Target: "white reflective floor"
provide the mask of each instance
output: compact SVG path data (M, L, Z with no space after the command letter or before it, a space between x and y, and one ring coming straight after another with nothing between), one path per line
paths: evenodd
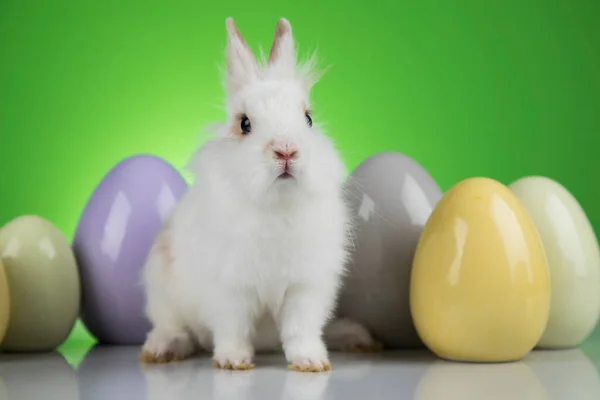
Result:
M309 374L287 371L282 355L267 355L256 358L257 368L251 371L234 372L214 370L207 355L175 364L151 366L141 366L137 359L139 349L130 347L94 347L80 360L68 362L69 352L32 355L0 354L0 400L77 400L137 400L224 399L255 400L287 399L302 400L340 399L346 400L361 399L383 400L388 399L451 400L521 400L554 399L577 400L600 400L600 376L593 359L597 357L594 353L600 346L588 346L591 350L534 351L522 362L490 365L454 363L438 360L426 351L392 352L377 356L353 355L332 353L333 371L321 374Z

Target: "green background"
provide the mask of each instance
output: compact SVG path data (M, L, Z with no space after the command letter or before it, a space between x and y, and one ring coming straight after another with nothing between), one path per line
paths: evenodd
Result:
M429 0L393 1L340 1L306 0L301 2L263 1L258 5L248 1L163 1L1 0L0 9L0 225L21 214L34 213L53 221L70 240L87 198L107 171L123 158L139 153L155 153L182 169L196 146L203 126L223 118L221 76L218 69L224 62L225 18L232 15L252 48L269 50L277 19L283 15L291 21L302 54L318 47L324 65L333 66L314 90L315 118L325 122L328 131L340 147L349 170L374 153L391 150L402 152L418 160L445 190L458 181L471 176L489 176L507 184L525 175L540 174L560 181L579 199L597 232L600 227L599 183L600 173L600 2L596 0L506 0L501 2ZM90 342L86 333L78 323L68 344Z

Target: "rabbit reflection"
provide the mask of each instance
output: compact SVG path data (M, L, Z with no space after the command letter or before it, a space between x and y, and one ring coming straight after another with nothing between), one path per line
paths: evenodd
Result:
M171 400L183 400L201 397L222 400L250 400L261 399L304 400L326 400L325 396L330 373L310 374L286 371L280 367L276 368L264 367L247 371L235 371L221 370L212 368L209 360L190 360L184 362L166 365L153 365L145 366L142 371L146 379L147 387L146 391L148 400L159 400L167 398Z

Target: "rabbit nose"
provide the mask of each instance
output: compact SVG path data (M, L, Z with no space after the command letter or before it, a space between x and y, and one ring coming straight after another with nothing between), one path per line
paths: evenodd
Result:
M281 160L287 161L296 157L297 155L297 150L293 149L275 149L273 150L274 152L276 157Z

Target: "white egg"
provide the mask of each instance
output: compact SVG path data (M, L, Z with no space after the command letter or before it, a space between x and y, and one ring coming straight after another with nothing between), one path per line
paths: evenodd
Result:
M551 278L551 307L549 320L544 333L538 344L542 348L565 348L577 346L589 336L597 324L600 313L600 254L597 240L592 227L583 209L576 199L567 189L557 182L549 178L532 176L520 179L509 186L524 205L532 217L542 240L548 261Z

